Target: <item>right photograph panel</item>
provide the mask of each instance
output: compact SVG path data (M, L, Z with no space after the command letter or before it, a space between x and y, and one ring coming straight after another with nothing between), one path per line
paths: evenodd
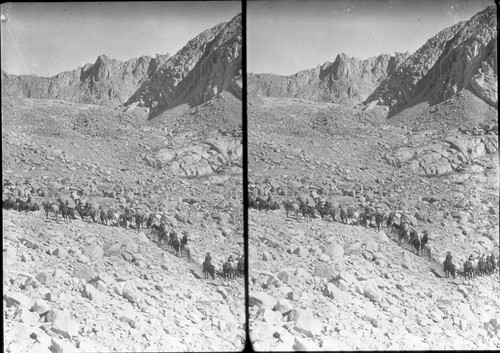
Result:
M498 175L497 10L493 1L251 1L247 1L248 185L249 333L255 351L495 349L500 346L499 247L499 180Z

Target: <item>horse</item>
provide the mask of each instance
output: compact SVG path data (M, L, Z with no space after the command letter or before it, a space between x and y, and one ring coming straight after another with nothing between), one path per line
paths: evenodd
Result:
M236 264L232 260L230 261L226 261L223 266L223 269L224 279L235 279L236 277Z
M431 245L429 244L428 243L429 240L427 231L424 231L424 234L420 242L420 249L421 255L427 254L429 260L431 259L432 249Z
M147 219L146 224L146 228L151 228L154 223L155 218L156 214L153 212L151 213L150 213Z
M357 224L358 218L358 214L350 207L348 207L346 214L346 223L349 223L349 219L350 220L354 219Z
M340 221L343 223L347 223L347 213L345 209L344 208L340 207L340 213L339 211Z
M244 275L244 258L242 255L238 260L236 270L236 275L239 276L243 277Z
M64 220L69 222L72 220L76 219L75 216L74 210L75 209L71 208L65 204L61 204L61 213Z
M267 201L260 197L256 197L254 200L254 205L257 210L260 211L265 208L267 207Z
M421 244L421 249L425 255L426 253L428 257L429 262L431 260L432 256L432 246L430 244L426 243L425 242L422 246Z
M171 250L172 254L173 253L174 249L178 258L180 254L180 243L177 237L170 242Z
M26 209L26 202L19 198L16 198L13 209L19 212L20 212Z
M298 203L299 201L300 207L299 205L300 211L301 211L303 216L306 221L309 219L310 220L315 217L314 212L315 207L314 206L310 206L308 202L304 202L299 196L297 199Z
M494 254L489 255L486 260L486 265L487 273L491 274L495 272L495 259Z
M96 209L92 207L87 204L84 208L80 202L75 208L78 213L83 221L85 220L85 217L90 217L95 224L96 220L97 213Z
M420 254L421 240L419 235L416 229L412 228L412 229L410 232L410 237L409 242L410 246L410 250L414 250L412 249L415 248L415 252L416 254Z
M297 221L298 219L300 207L296 202L284 200L283 199L282 203L284 206L286 214L286 220L288 217L290 212L294 212L296 216Z
M111 224L112 224L114 220L116 226L119 226L119 214L111 209L108 209L105 220L106 221L106 225Z
M482 275L486 274L486 262L484 261L484 257L479 257L479 258L476 270L477 275Z
M168 228L166 223L161 223L158 227L157 225L158 235L158 242L157 240L158 246L161 246L162 239L163 241L164 239L166 244L167 242ZM156 228L154 224L153 227L154 230Z
M186 244L182 246L182 243L181 245L181 258L183 255L183 253L185 253L188 260L189 263L191 260L191 250L189 244Z
M394 221L396 217L396 213L393 211L391 211L388 216L386 220L386 228L392 227L390 228L392 228Z
M178 234L174 229L170 229L172 230L169 233L169 238L168 245L169 245L176 239L178 239Z
M182 255L183 250L186 245L188 241L188 236L185 232L181 240L180 245L180 247L181 257Z
M263 200L259 197L255 197L252 195L250 195L249 200L249 208L253 208L259 210L260 210L262 203Z
M274 201L269 201L267 204L268 209L271 210L276 210L280 209L280 204L278 202Z
M208 279L208 276L211 275L213 281L215 278L215 268L213 264L209 261L205 260L203 263L202 268L203 266L203 271L205 279Z
M136 228L139 232L140 231L142 227L143 229L143 224L145 220L145 216L143 213L139 212L135 214L135 220Z
M59 208L64 221L69 221L72 215L74 220L74 212L75 211L71 212L69 206L60 198L58 198L57 201L59 204Z
M118 215L118 225L124 227L124 228L128 228L131 225L132 221L132 215L130 214L123 213Z
M99 209L99 217L102 224L106 224L106 217L107 213L103 206L102 205Z
M456 276L456 268L454 264L453 264L451 260L445 260L443 263L443 264L446 277L447 279L451 273L454 280Z
M56 203L44 202L43 201L42 205L44 208L46 215L46 219L50 218L49 217L49 213L51 212L55 215L56 221L58 221L59 207Z
M366 213L360 213L359 217L358 218L357 225L364 225L366 229L367 228L369 224L369 218L370 216Z
M469 278L470 279L474 278L475 272L475 270L472 261L468 260L467 259L464 263L463 268L465 279Z
M401 245L401 240L404 239L405 239L406 242L408 242L410 238L409 239L410 233L409 224L406 222L405 222L401 224L400 227L398 234L398 245Z
M29 212L27 211L31 211L31 210L34 205L34 203L32 201L31 196L28 196L27 200L24 204L24 211Z
M15 205L15 201L12 195L13 194L9 194L7 198L8 199L3 200L3 209L13 209Z
M301 206L302 215L306 221L310 220L309 221L313 218L315 218L314 211L314 207L307 204L305 204Z
M382 212L377 212L375 215L375 220L378 233L379 232L384 220L385 216Z
M315 208L318 212L321 218L322 219L323 219L328 215L330 210L326 207L326 203L317 203Z
M330 214L332 218L332 221L336 221L335 222L339 221L340 216L338 217L337 217L339 214L339 209L336 208L332 206L330 206Z

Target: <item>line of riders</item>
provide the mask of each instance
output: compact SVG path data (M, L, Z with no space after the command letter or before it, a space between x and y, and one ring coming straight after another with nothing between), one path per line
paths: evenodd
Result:
M384 226L390 229L390 233L396 231L398 236L398 244L401 245L403 240L410 245L410 250L420 256L426 254L431 259L432 248L429 243L429 232L425 229L422 234L411 223L408 216L404 213L400 215L399 213L393 210L387 215L380 207L375 209L366 206L363 211L359 213L353 206L346 204L340 205L336 207L330 202L317 198L315 206L310 205L308 198L297 197L296 200L283 200L282 203L284 207L287 219L291 214L295 214L295 218L298 220L301 213L305 221L315 218L315 211L317 211L322 220L329 220L346 224L353 224L368 227L376 227L378 232ZM261 210L275 210L280 208L280 204L272 199L270 193L266 199L259 197L249 196L249 207Z
M292 211L295 215L297 220L300 212L306 221L311 218L315 218L315 209L323 220L330 218L333 221L339 221L346 224L352 224L363 225L367 227L374 224L378 231L385 225L391 232L396 232L398 237L398 244L401 245L403 240L410 246L410 250L418 255L427 255L430 261L432 254L432 246L428 243L430 239L428 230L423 230L422 235L418 232L417 228L412 225L407 215L403 213L400 215L392 210L387 216L380 208L376 211L367 207L363 212L359 213L350 206L345 204L335 209L330 202L318 199L315 200L317 206L310 206L308 198L304 201L301 197L297 197L296 201L286 200L282 201L286 214L287 219ZM463 271L465 278L471 279L478 275L484 275L494 273L500 266L500 259L495 260L494 253L485 258L484 254L478 259L477 266L472 255L463 263ZM276 210L280 208L280 204L272 199L270 193L266 199L249 195L249 207L259 210ZM449 251L443 264L446 276L449 277L450 273L455 279L456 268L451 259L451 254Z
M380 210L375 211L367 206L363 212L357 212L354 208L347 204L341 205L337 208L330 202L319 198L315 199L316 206L312 206L308 198L297 197L296 200L283 200L281 203L284 207L287 219L292 212L298 221L300 213L305 221L309 221L316 217L316 211L324 221L329 219L347 224L365 225L367 227L373 224L380 230L385 214ZM272 199L271 193L266 199L258 196L249 195L249 207L259 210L276 210L280 209L280 203Z
M224 263L222 269L222 275L224 279L235 279L238 277L244 277L244 255L239 256L237 263L231 254L228 259ZM208 253L207 251L202 267L205 279L208 279L210 275L214 281L216 272L215 267L212 263L212 257L209 251Z
M493 253L489 256L485 256L484 252L481 256L478 256L477 265L473 255L471 254L468 259L464 261L463 266L463 275L467 281L467 279L472 279L478 276L490 275L496 272L496 271L500 266L500 259L495 259L495 255ZM455 280L457 270L456 266L452 260L452 255L449 250L443 263L444 271L447 278L451 275Z
M29 195L26 201L25 201L18 197L19 198L14 199L14 197L10 193L7 198L8 199L2 199L2 208L5 209L12 209L21 212L37 211L41 209L39 204L32 201L31 196L32 195Z
M374 226L379 230L385 221L390 225L395 218L396 212L392 212L388 216L379 208L375 210L366 206L363 212L356 211L352 206L345 204L336 207L330 202L319 198L315 199L316 206L311 206L308 198L297 197L296 200L284 200L282 201L286 214L287 219L291 213L295 214L297 221L300 213L306 222L316 217L315 212L317 212L324 221L330 219L333 221L348 224L364 225L365 227ZM280 203L273 200L270 193L266 199L259 197L249 196L249 207L259 210L275 210L280 209Z
M135 213L129 208L125 208L124 212L120 213L112 209L101 206L97 209L88 202L82 202L78 199L74 208L70 207L68 200L64 201L59 197L56 202L44 201L42 206L48 219L52 213L58 222L60 213L65 222L76 219L75 214L75 210L82 220L88 219L95 223L99 221L103 224L108 225L122 226L126 228L135 224L135 228L139 231L144 228L150 229L158 235L157 245L161 247L164 244L170 247L170 251L181 257L185 254L189 263L191 260L191 250L188 244L188 234L186 230L183 230L183 236L179 240L179 235L165 214L161 214L156 212L152 212L147 216L141 209L136 209ZM40 206L32 201L31 195L29 195L26 201L19 198L15 199L10 194L7 199L3 200L3 209L13 209L17 211L36 211L40 210ZM240 256L236 264L231 254L223 266L222 272L224 279L235 279L236 277L244 275L244 257ZM210 274L213 280L216 274L215 267L211 262L212 258L208 252L203 265L203 270L206 279Z
M153 223L156 213L151 213L148 218L142 210L138 209L134 212L129 208L125 208L123 212L119 212L112 208L101 205L98 209L88 202L83 202L79 199L75 201L76 203L75 207L70 207L68 200L64 201L60 198L55 201L44 201L41 204L48 219L50 214L54 215L56 221L59 221L59 215L62 217L63 221L68 222L76 219L77 213L84 222L87 219L99 223L110 225L121 226L126 228L130 227L134 227L138 230L151 227ZM3 202L3 209L10 209L27 212L40 210L40 205L32 201L31 195L28 195L26 202L20 198L14 199L10 194Z
M189 263L191 260L191 250L188 244L188 232L183 230L183 236L180 240L177 232L165 214L162 215L152 212L147 219L145 227L150 228L158 234L158 239L157 243L161 248L162 242L169 246L171 252L175 251L178 256L182 257L185 252ZM231 254L228 259L223 265L223 278L230 280L244 275L244 257L240 256L236 265ZM208 252L202 265L202 269L206 280L209 275L214 279L216 274L215 267L211 262L212 258Z

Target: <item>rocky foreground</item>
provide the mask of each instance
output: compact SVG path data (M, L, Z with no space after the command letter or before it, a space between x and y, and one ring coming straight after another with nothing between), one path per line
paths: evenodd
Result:
M192 109L186 108L170 111L153 120L148 120L138 109L127 113L103 107L60 101L32 99L2 99L2 183L4 200L9 194L24 199L30 194L36 203L61 197L72 203L79 199L99 207L142 209L147 214L153 211L167 214L177 231L188 230L193 262L176 257L167 248L161 249L149 232L85 222L78 218L69 224L49 220L40 212L26 214L3 209L4 311L4 341L7 352L177 351L240 350L244 343L244 283L242 279L230 282L204 280L200 269L206 252L211 252L214 266L220 271L223 261L243 253L242 187L241 152L241 102L230 95L220 94L211 101Z
M249 104L249 177L251 189L265 199L270 193L276 201L298 197L319 197L343 204L347 203L359 211L367 207L404 212L419 231L429 230L432 259L411 253L407 245L401 247L387 229L380 231L316 219L309 223L285 218L285 211L249 211L249 261L250 339L256 350L305 350L496 349L500 343L499 273L467 281L459 274L455 280L445 277L442 265L448 250L452 252L454 265L461 271L463 263L471 253L476 258L482 254L499 256L498 179L498 124L494 121L498 111L467 91L463 91L448 100L434 106L419 104L388 120L382 107L349 107L338 104L283 98L255 97Z
M411 253L407 245L400 247L386 228L378 233L375 229L324 221L318 218L309 223L285 217L284 210L264 211L251 210L249 216L249 268L250 338L256 350L358 350L497 349L500 344L500 284L498 271L493 275L466 281L461 276L454 279L445 277L442 268L445 252L433 243L437 250L431 259ZM454 261L461 265L464 254L455 254Z
M4 341L6 352L55 352L150 351L211 351L242 350L245 341L244 290L244 279L229 281L204 279L200 269L204 253L199 248L190 262L171 253L169 249L158 247L149 230L139 231L90 223L77 220L66 224L53 219L45 220L45 215L40 212L23 213L3 210L3 299ZM193 243L209 236L188 227ZM213 253L214 262L219 270L225 255Z

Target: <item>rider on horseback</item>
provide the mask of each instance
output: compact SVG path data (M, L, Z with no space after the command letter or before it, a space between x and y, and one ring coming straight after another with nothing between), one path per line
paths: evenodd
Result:
M448 251L446 256L446 260L444 261L448 262L451 262L452 258L451 251Z

